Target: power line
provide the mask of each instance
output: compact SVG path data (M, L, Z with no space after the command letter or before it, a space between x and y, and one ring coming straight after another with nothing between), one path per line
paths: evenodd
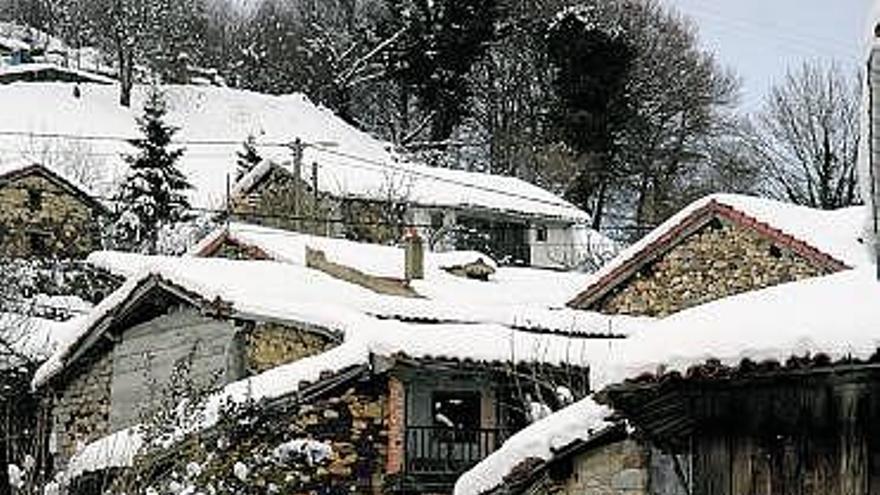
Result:
M439 176L426 171L421 171L368 158L350 153L340 152L320 143L302 141L302 145L316 150L323 153L363 163L373 168L342 162L335 163L338 165L375 171L383 168L426 179L495 194L503 196L561 208L576 208L573 204L560 200L551 200L508 191L492 187L475 184L461 180ZM109 141L130 143L132 139L119 136L101 135L80 135L61 133L39 133L19 131L0 130L0 136L15 137L31 137L51 139L65 139L91 141ZM225 140L172 140L172 144L199 146L239 146L242 142ZM291 148L295 142L270 142L256 143L262 147L276 147ZM495 177L517 179L512 177L483 174L488 177Z
M309 224L339 224L345 226L409 228L421 228L437 230L449 227L445 225L436 225L430 222L410 222L395 220L358 220L346 218L333 218L320 216L278 213L268 213L253 211L237 211L233 208L229 209L204 207L188 205L186 211L243 219L272 220L279 220ZM494 223L479 225L470 225L466 223L457 223L453 227L458 229L482 231L505 232L517 230L510 225L519 223L514 221L507 221L505 226ZM651 225L616 225L604 227L599 230L610 231L643 232L652 229L657 226ZM44 187L6 185L5 188L26 191L37 191L47 193L53 193L58 191ZM113 204L126 204L128 201L115 197L96 194L89 194L90 198ZM634 220L626 217L606 214L606 218L628 221ZM522 218L522 225L527 225L529 218ZM558 243L562 245L576 245L585 243ZM540 243L545 246L553 243ZM476 217L475 222L482 221Z

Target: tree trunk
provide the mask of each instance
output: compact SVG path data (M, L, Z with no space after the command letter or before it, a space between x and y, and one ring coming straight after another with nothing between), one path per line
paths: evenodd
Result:
M0 495L11 495L11 491L8 468L9 459L7 457L8 435L6 418L4 417L0 422ZM7 407L8 407L6 401L3 401L2 405L4 414L6 417Z
M601 227L605 204L608 186L608 181L604 179L599 186L596 195L596 200L592 215L592 229L599 231L600 227Z
M120 48L118 56L119 62L120 96L120 105L129 108L131 105L131 95L133 83L133 58L131 52L122 48Z

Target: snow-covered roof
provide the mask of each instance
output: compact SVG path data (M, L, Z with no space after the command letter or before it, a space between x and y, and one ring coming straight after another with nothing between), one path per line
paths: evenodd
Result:
M638 241L620 252L617 256L597 271L592 282L576 301L588 297L594 299L596 294L608 289L617 279L616 274L631 264L646 257L647 253L662 244L677 242L676 231L689 220L704 212L712 213L716 210L728 209L756 222L751 225L766 227L781 239L789 239L793 247L797 247L828 264L853 267L866 265L871 262L868 250L862 241L867 211L866 207L853 207L830 211L811 208L769 199L743 195L727 194L714 194L693 202Z
M170 86L167 90L170 122L181 127L178 140L209 142L204 144L190 144L181 162L183 170L195 188L191 198L198 207L218 207L224 204L227 176L235 177L235 153L249 134L255 136L258 142L277 144L259 148L264 158L282 162L290 159L290 149L280 145L298 138L307 143L335 143L332 147L307 146L304 157L305 171L310 172L313 161L319 164L318 188L333 195L388 199L390 193L416 204L487 209L520 215L559 219L568 223L587 220L586 213L544 189L515 178L431 167L408 161L390 150L390 145L350 126L327 109L316 106L300 94L276 96L218 87ZM5 109L0 118L0 130L85 136L137 137L135 118L140 114L145 93L144 88L135 88L131 109L118 106L118 88L103 85L83 84L80 98L73 97L70 85L61 83L15 83L0 87ZM118 154L132 151L127 142L116 140L73 141L106 171L104 186L111 189L114 180L124 175L126 167ZM26 138L19 136L5 136L0 139L0 149L17 149ZM48 141L69 147L72 140L58 137Z
M10 37L0 36L0 47L2 47L11 50L26 50L30 49L30 45L20 40L16 39Z
M745 293L686 310L656 321L643 331L623 340L611 341L600 348L593 347L589 355L591 387L597 390L658 370L685 372L691 366L713 359L724 365L735 366L746 358L758 362L767 359L783 362L793 356L827 354L833 361L843 358L867 359L880 349L880 283L877 279L875 266L869 265L851 270ZM502 448L461 477L456 486L455 495L477 495L498 486L515 466L529 457L549 459L549 449L541 434L526 429L510 438ZM552 432L562 432L568 438L587 439L605 424L606 409L594 405L588 397L578 407L605 412L601 417L588 412L578 416L583 423L572 425L575 419L565 410L549 416L535 425Z
M587 397L533 424L511 436L502 446L460 477L454 486L454 495L479 495L501 484L506 476L517 466L528 459L549 460L556 451L578 440L585 440L613 425L606 419L614 412L607 407L596 403L591 397Z
M417 324L377 318L361 309L382 302L403 304L411 299L381 296L315 271L291 264L266 261L238 261L208 258L170 258L104 253L105 258L116 254L115 263L122 261L137 272L82 320L78 321L68 339L37 373L33 384L38 387L65 368L76 348L102 320L127 301L145 281L158 277L206 301L220 300L230 303L232 312L257 318L266 317L311 323L333 329L342 335L342 343L326 352L277 367L245 380L230 384L209 400L204 421L198 428L216 423L221 404L229 400L270 399L296 393L301 383L318 381L327 371L339 372L355 366L369 366L376 355L392 357L402 354L412 357L495 362L539 362L557 365L587 366L591 355L599 353L609 339L575 339L565 335L537 333L491 323L459 323ZM130 463L142 439L134 429L112 435L89 446L71 461L69 475Z
M306 262L306 248L323 251L329 261L351 267L374 276L404 279L404 249L399 247L356 242L350 240L305 234L244 223L231 223L217 229L205 237L189 251L193 255L209 254L213 247L224 239L243 245L257 248L273 260L305 266ZM479 260L496 269L498 265L487 255L473 251L453 251L444 253L425 252L425 270L434 275L437 271L476 262Z
M69 75L80 81L86 81L101 84L115 84L116 81L108 77L102 75L73 68L64 67L51 63L24 63L22 64L4 66L0 66L0 80L7 76L50 71Z
M875 267L870 265L851 270L745 293L688 309L655 322L650 329L623 340L610 343L606 348L608 354L591 356L595 364L591 371L591 383L598 389L646 373L654 373L660 366L669 371L686 371L689 366L702 363L711 358L727 365L737 365L744 357L756 361L772 359L782 362L792 356L822 353L835 359L849 356L862 359L869 357L880 348L880 289Z
M102 321L122 305L148 280L158 280L197 295L205 302L220 300L231 304L232 313L256 319L267 318L306 323L345 334L346 342L359 335L367 335L370 343L383 343L414 355L444 355L449 350L451 357L504 360L510 353L510 340L521 334L535 346L541 347L540 342L567 342L566 353L581 352L588 342L578 342L573 350L571 337L581 333L597 336L635 332L647 320L632 318L617 319L601 315L572 322L591 326L557 334L514 329L505 322L519 318L513 309L495 308L480 314L476 305L471 306L476 316L452 323L420 326L374 318L390 311L423 314L435 303L426 300L381 295L314 270L293 264L268 261L240 261L212 258L147 257L134 254L108 252L91 254L88 262L129 277L122 287L96 306L88 316L79 322L73 334L38 372L34 383L43 384L67 364L78 348ZM567 319L552 320L538 309L532 315L541 327L568 324ZM561 347L547 354L547 359L553 362L564 361ZM444 311L441 306L439 322L448 321L453 308ZM457 309L465 318L469 309ZM443 339L457 341L444 344ZM373 333L368 328L382 329ZM485 346L478 344L483 339Z
M526 268L498 267L488 256L472 251L454 251L445 253L425 252L425 279L411 281L410 286L424 298L404 301L388 298L374 300L368 311L373 315L406 319L482 323L492 323L564 333L588 333L626 335L640 328L647 319L622 316L615 317L569 309L563 305L590 280L590 275L576 272L561 272ZM402 278L404 258L403 248L378 245L304 234L248 224L232 223L209 234L191 250L191 254L210 253L219 241L228 238L242 245L256 248L274 260L305 267L305 247L324 251L329 261L351 267L367 274L383 277ZM443 269L473 262L480 259L496 269L489 281L477 281L450 274ZM135 263L102 261L102 254L92 258L111 271L130 270L122 275L130 275Z
M69 335L76 328L77 320L59 321L34 316L11 313L0 313L0 333L5 344L10 345L10 352L22 358L38 362L48 358ZM0 363L1 368L7 363Z

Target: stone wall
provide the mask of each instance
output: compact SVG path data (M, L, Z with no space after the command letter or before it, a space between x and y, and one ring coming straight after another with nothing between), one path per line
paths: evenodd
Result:
M327 336L318 334L307 330L271 323L260 323L246 334L245 368L248 373L257 374L272 368L324 352L336 346L337 342Z
M583 453L573 459L573 473L564 484L561 493L567 495L578 495L586 493L593 495L645 495L649 493L648 473L650 457L646 449L633 440L625 440Z
M249 246L245 246L232 242L227 239L222 242L210 256L214 258L220 258L238 260L269 260L270 258L258 248Z
M307 184L300 180L299 185L292 174L278 167L274 167L253 189L250 193L242 197L234 198L231 205L234 217L241 220L274 228L321 235L332 235L339 226L326 221L333 216L334 204L326 199L316 197Z
M60 384L52 405L52 432L57 468L63 468L66 463L79 448L110 433L110 412L112 369L113 365L111 352L96 352L91 356L83 359L79 365L65 374L71 378Z
M386 386L382 378L342 385L326 397L313 399L304 404L287 403L259 404L223 410L217 426L176 445L173 452L157 451L138 458L134 468L117 480L119 486L109 493L130 493L130 483L147 472L157 493L176 493L182 487L192 487L192 493L260 493L332 495L384 494L388 419ZM288 448L286 453L279 455L281 446L304 440L319 442L329 448L329 456L310 457L307 453ZM88 491L73 491L84 494Z
M596 304L602 313L653 316L664 316L691 307L740 293L820 275L826 273L797 254L752 231L725 221L712 222L654 261Z
M570 469L557 472L552 469L543 471L542 475L523 488L522 493L526 495L646 495L654 493L650 485L650 451L633 440L623 440L587 450L566 461L570 462ZM521 467L526 473L533 464L527 461ZM562 477L559 473L566 473Z
M37 256L82 257L99 246L98 224L91 206L53 182L37 174L32 174L0 184L0 253L18 257Z

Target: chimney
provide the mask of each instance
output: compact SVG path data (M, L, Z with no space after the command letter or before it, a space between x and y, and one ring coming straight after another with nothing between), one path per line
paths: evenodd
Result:
M424 245L418 233L413 229L409 229L405 235L404 241L405 257L405 278L407 281L424 279Z
M877 270L878 279L880 279L880 23L874 28L874 37L867 67L868 89L868 167L870 191L871 220L870 229L872 237L875 259L878 263Z

